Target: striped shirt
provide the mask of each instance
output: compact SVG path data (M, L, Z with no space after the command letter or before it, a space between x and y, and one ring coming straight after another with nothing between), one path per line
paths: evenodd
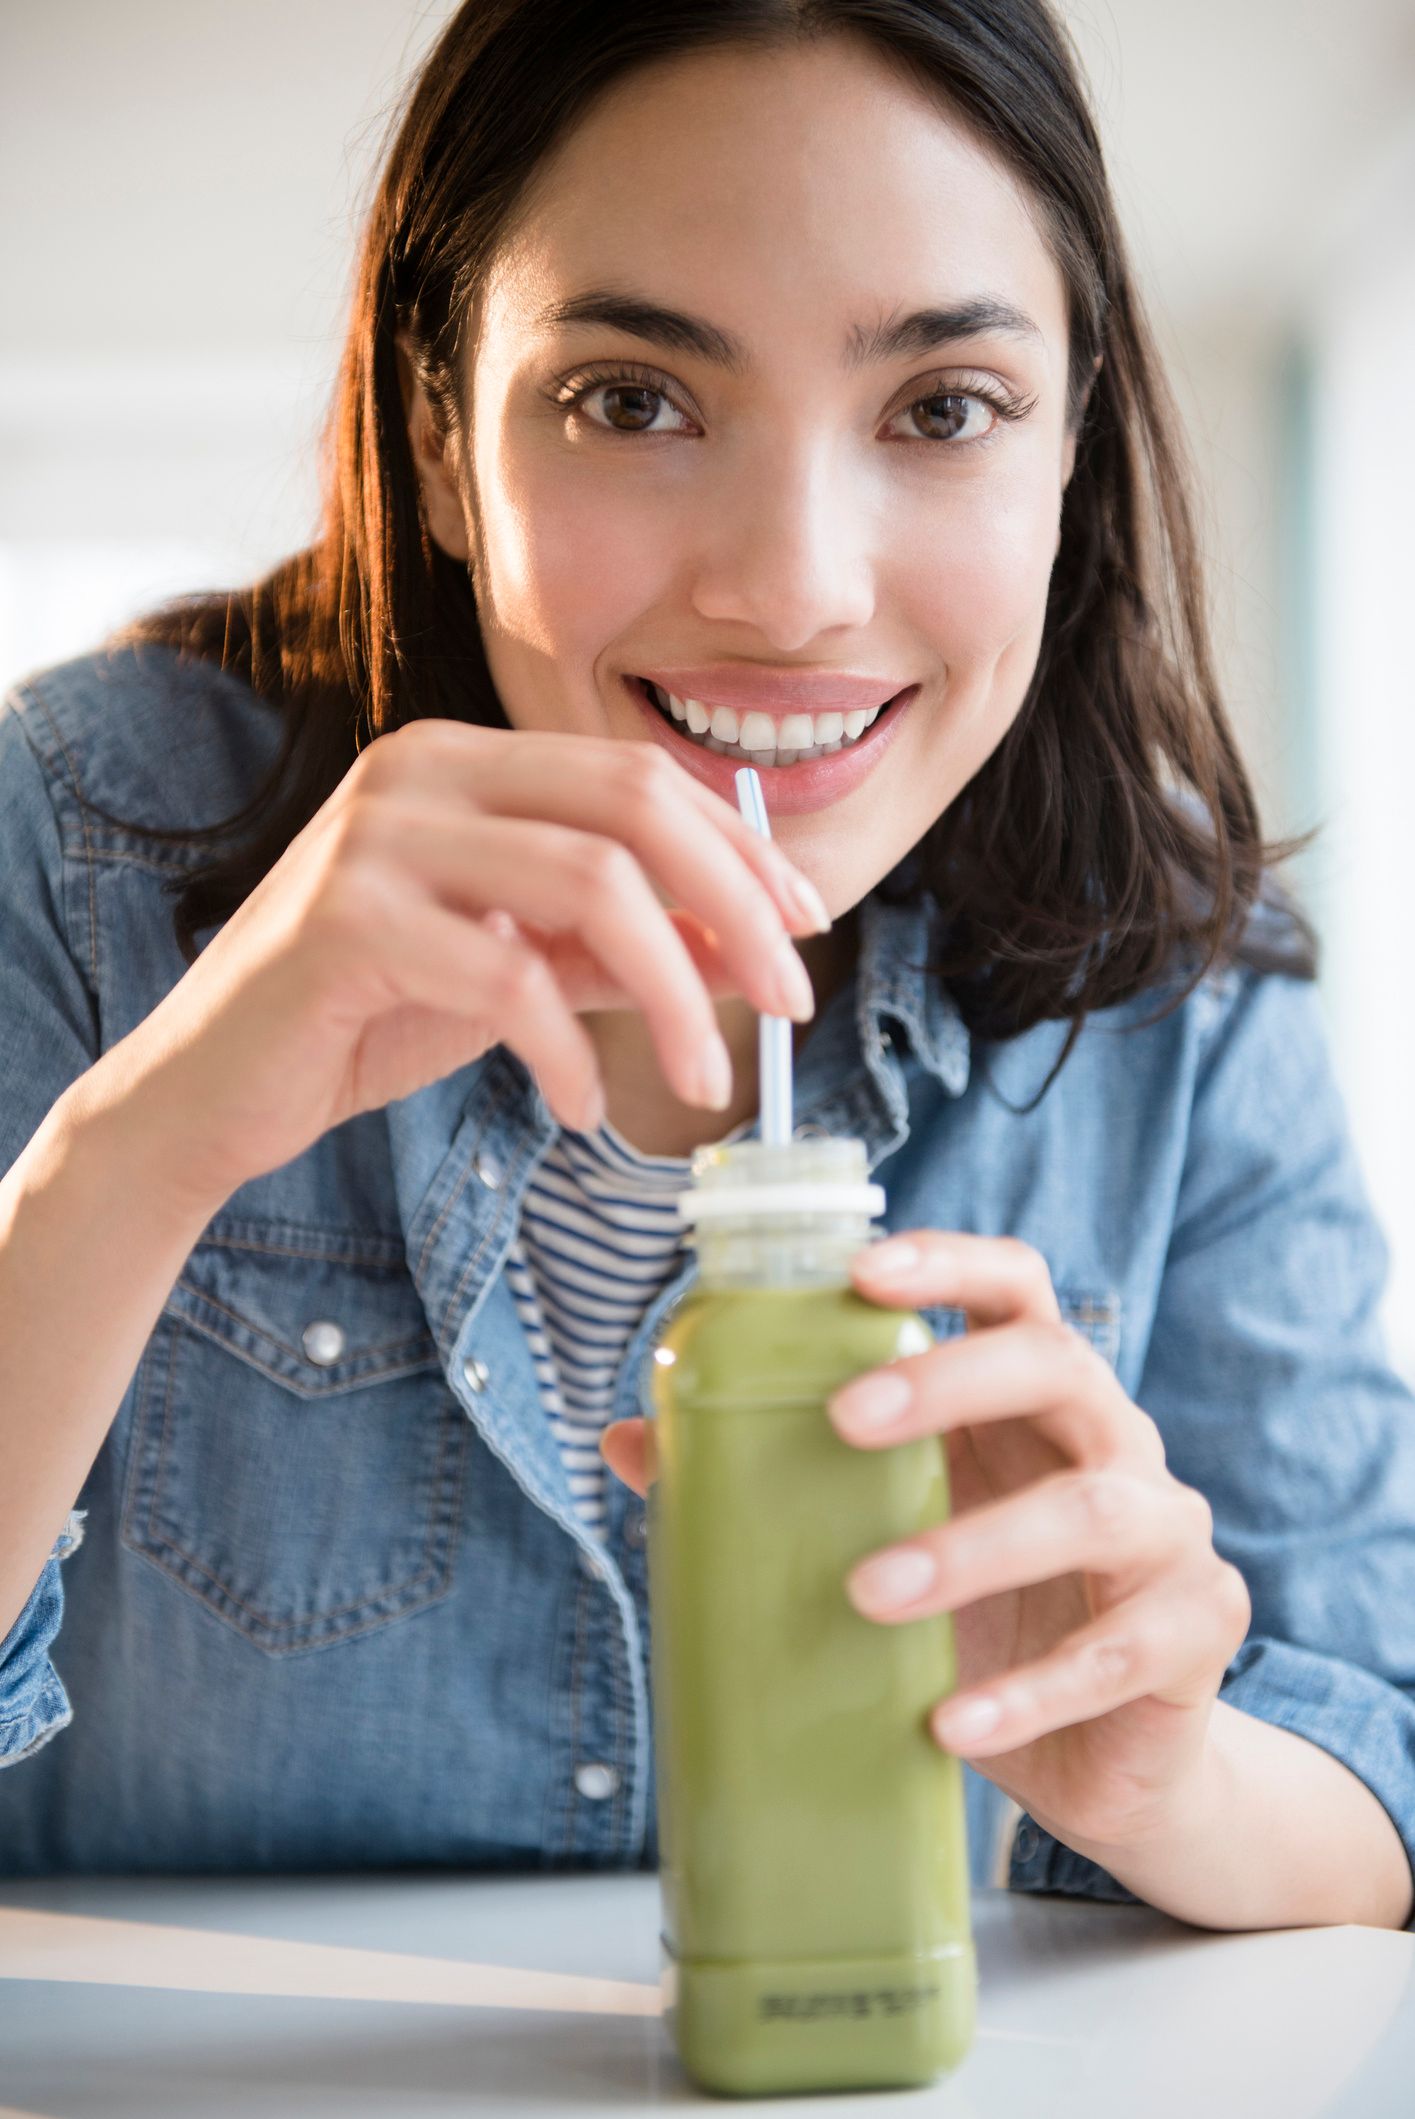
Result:
M674 1202L689 1184L688 1158L643 1156L607 1123L591 1136L560 1130L529 1184L522 1203L519 1231L507 1259L508 1281L534 1362L541 1400L562 1457L576 1508L599 1537L605 1536L605 1469L597 1443L612 1415L615 1389L629 1341L649 1305L681 1264L683 1227Z

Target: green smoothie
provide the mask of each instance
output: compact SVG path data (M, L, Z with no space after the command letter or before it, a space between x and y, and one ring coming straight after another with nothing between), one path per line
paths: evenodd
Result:
M937 1437L881 1451L858 1451L837 1438L824 1410L828 1395L851 1376L930 1343L922 1319L867 1303L847 1286L848 1258L866 1241L871 1200L860 1143L819 1141L704 1151L694 1176L717 1203L696 1222L702 1278L661 1335L654 1370L658 1475L649 1500L649 1553L660 1837L670 2023L684 2067L704 2088L741 2093L921 2084L960 2061L972 2037L974 1986L960 1765L928 1736L927 1712L954 1684L951 1622L944 1617L885 1627L858 1616L845 1595L844 1575L863 1556L945 1519L947 1470Z

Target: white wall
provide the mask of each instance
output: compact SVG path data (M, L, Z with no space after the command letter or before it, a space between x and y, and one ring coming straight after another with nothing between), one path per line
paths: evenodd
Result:
M216 8L172 0L57 0L57 5L0 8L0 283L13 292L0 309L0 679L87 647L110 626L174 589L245 580L309 538L316 506L315 436L332 381L350 282L360 205L404 80L452 8L452 0L414 6L363 0L233 0Z
M1327 822L1312 882L1327 949L1325 984L1336 1052L1373 1194L1394 1245L1394 1271L1387 1317L1401 1363L1415 1376L1415 938L1415 655L1411 644L1415 570L1415 137L1415 129L1365 191L1311 306L1314 551L1318 769Z

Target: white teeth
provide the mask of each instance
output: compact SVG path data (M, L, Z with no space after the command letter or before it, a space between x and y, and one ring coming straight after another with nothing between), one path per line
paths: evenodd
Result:
M654 702L680 726L714 752L753 756L760 765L784 765L832 754L858 739L875 721L884 707L829 713L794 712L777 719L762 711L741 712L729 707L709 707L701 702L673 694L657 684L648 683Z

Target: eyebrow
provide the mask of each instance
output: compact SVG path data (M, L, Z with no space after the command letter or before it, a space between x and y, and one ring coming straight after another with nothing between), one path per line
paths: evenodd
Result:
M540 329L587 324L611 328L675 351L692 353L732 374L741 374L749 364L743 342L703 319L630 294L607 289L591 289L545 307L534 320ZM852 371L874 363L920 356L944 345L990 333L1042 342L1042 334L1036 323L1016 306L995 297L980 296L945 307L921 309L868 328L855 324L845 339L845 366Z

